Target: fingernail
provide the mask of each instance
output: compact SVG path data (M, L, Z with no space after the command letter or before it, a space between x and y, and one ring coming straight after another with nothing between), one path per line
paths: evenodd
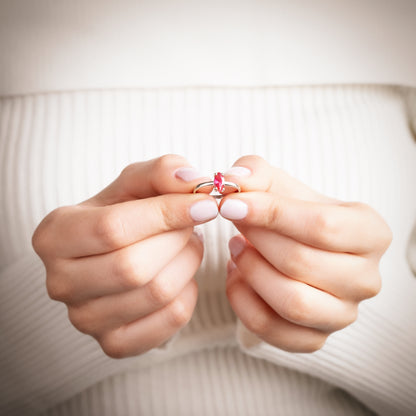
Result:
M203 245L204 243L204 236L202 230L196 227L195 227L193 231L193 234L200 240Z
M218 207L216 202L208 199L209 200L205 200L199 201L193 204L190 209L190 214L193 220L197 222L205 222L212 219L216 218L218 214Z
M243 238L236 236L238 237L233 237L229 242L229 248L231 255L235 258L239 256L243 250L245 248L246 244Z
M227 199L222 205L220 210L221 216L227 219L232 220L240 220L246 217L248 212L248 208L247 204L238 199Z
M252 173L250 169L243 167L236 166L231 168L224 173L224 175L236 176L245 177L249 176Z
M195 180L195 179L204 177L205 176L196 169L192 167L183 167L178 169L174 172L174 173L176 177L186 182L189 182Z

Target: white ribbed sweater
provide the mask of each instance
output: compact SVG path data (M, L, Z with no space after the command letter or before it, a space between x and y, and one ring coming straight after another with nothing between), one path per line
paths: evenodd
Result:
M0 230L0 415L33 415L50 408L49 415L219 415L293 415L368 414L367 410L347 393L381 415L411 415L416 407L416 302L416 283L405 259L406 249L416 210L414 186L416 175L416 148L410 127L416 125L416 91L386 86L343 86L324 87L206 88L134 89L67 92L7 97L0 99L0 167L1 171ZM195 165L208 172L226 169L241 154L259 154L321 192L346 200L359 200L369 203L385 217L394 233L394 242L382 261L383 290L376 298L363 302L357 323L331 336L322 350L312 354L290 354L260 342L237 323L224 294L225 263L228 257L227 240L234 232L230 224L221 218L204 226L206 255L197 277L201 291L196 311L189 325L164 347L134 358L116 361L105 356L93 339L77 332L67 321L65 306L47 299L43 266L31 250L30 236L39 220L54 207L83 200L110 182L126 164L170 152L183 154Z

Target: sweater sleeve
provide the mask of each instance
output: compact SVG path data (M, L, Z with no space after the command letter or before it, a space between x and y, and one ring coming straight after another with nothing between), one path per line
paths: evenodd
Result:
M416 342L416 264L416 226L410 231L414 223L410 217L405 221L406 227L397 224L394 217L397 217L400 203L396 203L396 207L389 222L393 230L393 243L382 259L380 267L383 283L382 291L374 298L361 303L358 320L348 327L331 335L322 349L312 354L299 354L286 352L265 343L252 334L239 321L237 329L237 337L242 349L251 355L319 377L347 391L380 415L413 415L416 407L416 362L415 358ZM403 88L409 130L416 139L416 88ZM414 195L411 195L401 202L414 206ZM409 181L414 181L414 177L409 177Z
M397 256L394 245L384 256L381 266L383 281L383 289L375 298L362 302L358 319L354 324L331 335L322 349L314 353L308 354L286 352L263 342L239 323L237 331L237 338L243 350L253 356L321 378L347 391L379 415L412 415L416 406L416 363L415 359L416 337L416 282L406 262L402 261L397 262Z
M44 266L35 254L29 254L0 272L0 325L1 329L0 346L0 414L15 415L31 415L36 414L55 404L63 401L102 379L132 366L138 367L151 364L164 359L168 354L170 341L160 348L152 350L140 356L119 360L112 359L105 355L98 344L93 338L80 333L68 322L66 305L49 300L44 283L45 275Z

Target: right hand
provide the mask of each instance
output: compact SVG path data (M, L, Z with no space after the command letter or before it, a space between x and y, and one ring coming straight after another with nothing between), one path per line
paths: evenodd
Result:
M33 247L45 264L47 275L47 288L50 298L66 303L70 321L79 330L94 337L108 356L115 358L137 355L162 344L171 337L190 320L196 304L197 286L193 278L202 260L203 244L193 231L194 226L215 218L218 212L216 200L207 194L191 194L192 190L197 183L210 179L205 177L197 177L196 172L189 170L187 161L179 156L167 155L153 160L129 165L115 181L95 196L77 205L57 208L45 217L33 234ZM175 172L182 172L187 181L177 176Z

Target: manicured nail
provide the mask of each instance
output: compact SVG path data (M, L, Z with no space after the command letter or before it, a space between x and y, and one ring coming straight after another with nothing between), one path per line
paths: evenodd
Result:
M232 238L229 242L229 249L231 253L232 257L236 258L237 257L241 254L246 245L245 240L241 237L237 236Z
M247 204L242 201L238 199L227 199L222 205L220 211L221 215L225 218L231 220L240 220L246 217L248 212L248 208Z
M186 182L189 182L194 180L200 178L204 177L204 175L198 171L198 170L192 167L183 167L178 169L177 169L174 174L178 178Z
M203 245L204 243L204 236L202 230L196 227L195 227L193 231L193 234L200 240Z
M252 173L250 169L243 167L236 166L231 168L224 173L224 175L236 176L245 177L249 176Z
M190 214L193 220L197 222L205 222L212 219L216 218L218 214L218 206L216 202L210 199L206 200L199 201L193 204L190 209Z

